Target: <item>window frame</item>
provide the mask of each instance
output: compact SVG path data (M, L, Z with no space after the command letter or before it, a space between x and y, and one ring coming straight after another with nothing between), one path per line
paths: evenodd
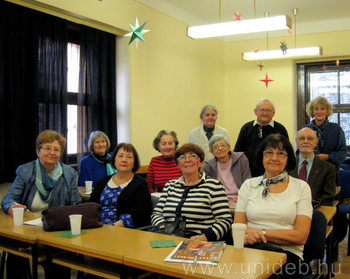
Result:
M339 72L344 71L350 71L350 60L340 60L339 66L336 65L335 60L323 62L301 63L297 63L297 130L301 129L305 125L310 123L310 119L306 112L306 105L310 100L309 73L314 72L321 72L323 65L327 67L327 71L335 71ZM340 113L350 113L350 103L348 104L333 104L333 113L338 113L338 123L340 123ZM350 145L347 145L347 149L348 157L350 154ZM340 96L339 84L339 80L338 81L338 101Z

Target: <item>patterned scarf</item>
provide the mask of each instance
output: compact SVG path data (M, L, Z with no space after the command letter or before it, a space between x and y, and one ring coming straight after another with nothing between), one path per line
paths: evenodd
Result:
M312 120L311 124L314 131L316 131L317 136L318 140L318 144L315 148L315 151L321 153L324 147L325 143L323 132L324 129L328 126L329 122L328 118L326 118L326 119L322 124L318 126L315 121L315 120L316 119Z
M287 179L288 175L288 173L285 169L284 171L279 174L279 175L272 178L266 178L266 173L264 173L263 178L259 184L256 186L264 186L263 192L262 193L262 197L264 198L268 195L269 191L269 185L271 184L275 184L283 181Z
M111 164L109 162L111 156L107 151L105 155L106 156L99 156L99 155L92 152L91 151L91 155L98 163L106 165L106 169L107 175L111 175L117 172L117 170L113 168Z

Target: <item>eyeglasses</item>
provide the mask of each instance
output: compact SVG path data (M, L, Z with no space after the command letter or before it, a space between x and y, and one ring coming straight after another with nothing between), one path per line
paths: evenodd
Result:
M272 158L276 153L276 156L280 159L286 159L284 158L288 157L288 153L287 155L286 153L281 151L279 152L275 152L267 150L266 149L263 153L264 157L268 158Z
M186 156L183 155L177 158L178 161L181 162L186 161L184 160L188 159L192 161L196 161L198 158L198 156L194 154L190 154L192 155Z
M312 137L308 137L300 136L302 137L298 137L297 140L300 141L305 141L306 140L310 142L314 141L316 138Z
M259 133L258 134L258 138L262 138L262 126L259 125L258 129Z
M42 147L39 149L45 150L43 151L49 153L53 151L55 154L60 154L61 152L61 150L57 148L46 147Z
M273 110L267 109L256 109L261 113L268 113L268 114L273 112Z
M228 145L225 143L221 143L223 144L218 144L213 146L213 151L215 151L220 148L226 148Z

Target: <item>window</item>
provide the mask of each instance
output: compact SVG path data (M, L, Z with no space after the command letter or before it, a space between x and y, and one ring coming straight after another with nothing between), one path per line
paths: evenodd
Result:
M320 95L326 98L334 106L333 113L329 119L332 122L339 123L343 130L344 130L349 153L350 141L350 61L340 61L339 67L335 63L334 61L318 63L300 64L297 65L298 75L298 130L304 125L310 123L310 118L305 114L306 103ZM324 65L326 68L324 71Z

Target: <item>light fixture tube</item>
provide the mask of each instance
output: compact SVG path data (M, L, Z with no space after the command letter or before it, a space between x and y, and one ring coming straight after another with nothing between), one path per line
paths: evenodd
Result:
M321 56L323 55L323 51L322 47L318 46L318 47L297 48L291 49L287 49L284 55L282 51L283 50L276 50L252 52L248 52L242 53L242 60L248 61L263 60L273 59L294 58L299 58L317 56Z
M187 36L195 39L233 35L241 34L258 32L279 30L292 28L292 22L291 18L287 15L281 15L283 16L268 17L264 18L247 20L226 22L207 25L187 27Z

